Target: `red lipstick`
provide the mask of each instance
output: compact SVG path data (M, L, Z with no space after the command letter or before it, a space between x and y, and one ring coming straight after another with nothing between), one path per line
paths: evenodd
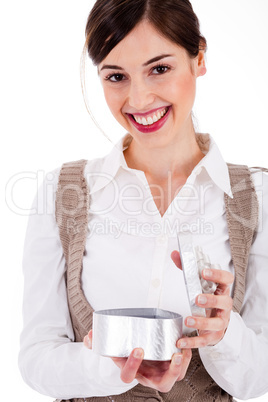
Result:
M159 130L164 125L167 120L170 113L171 107L170 105L166 113L161 119L154 123L150 125L146 125L140 124L136 121L132 114L127 114L131 122L134 126L136 128L141 132L144 133L150 133Z

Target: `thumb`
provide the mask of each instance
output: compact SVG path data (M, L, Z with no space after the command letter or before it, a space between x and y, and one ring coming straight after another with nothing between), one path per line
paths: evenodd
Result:
M88 335L85 336L83 340L84 346L85 346L89 349L92 349L92 330L90 330L88 334Z
M180 254L177 250L175 250L171 253L171 257L176 266L182 270L182 265L181 261Z

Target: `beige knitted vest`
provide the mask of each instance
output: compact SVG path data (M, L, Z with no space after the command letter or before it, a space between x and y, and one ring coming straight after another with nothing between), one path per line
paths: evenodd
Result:
M82 342L84 337L92 327L92 314L93 310L86 299L81 286L81 275L83 264L83 256L88 228L89 210L89 191L84 174L84 169L87 161L81 160L63 165L60 173L56 203L56 218L60 232L60 236L67 265L67 289L69 308L73 326L76 342ZM233 304L233 311L240 313L244 297L246 272L249 253L258 219L258 204L256 195L249 170L246 166L228 164L231 186L234 197L233 199L225 194L225 202L232 258L235 270L235 278ZM139 384L129 391L120 395L104 397L74 398L67 402L99 402L103 401L126 402L175 402L180 401L195 402L230 401L234 399L220 388L209 375L205 369L199 356L198 350L193 350L193 356L184 380L175 383L170 393L162 393Z

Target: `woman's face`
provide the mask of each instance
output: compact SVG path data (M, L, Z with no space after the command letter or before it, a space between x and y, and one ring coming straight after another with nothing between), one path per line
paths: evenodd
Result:
M98 69L107 103L114 117L133 137L141 146L149 146L158 147L173 143L177 139L192 129L191 111L194 103L196 88L196 77L205 73L204 55L200 52L199 56L195 59L190 59L185 49L172 42L159 34L153 26L147 21L142 21L120 42L112 50L100 64Z

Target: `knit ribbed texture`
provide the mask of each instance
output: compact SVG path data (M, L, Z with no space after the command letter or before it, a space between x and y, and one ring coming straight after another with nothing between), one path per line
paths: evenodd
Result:
M89 190L83 173L86 161L83 160L64 164L60 173L56 204L56 219L59 226L59 231L67 266L67 290L69 307L75 335L75 342L82 342L84 337L92 327L92 317L93 309L87 301L81 287L81 276L83 257L88 227L89 205ZM235 270L234 299L234 311L240 312L244 297L247 263L253 236L257 226L258 210L258 202L249 171L247 166L228 165L232 191L234 196L233 200L225 194L225 203L232 257ZM213 402L233 401L233 398L220 388L209 375L205 369L199 356L198 350L193 350L193 355L185 377L182 381L176 382L169 393L162 393L139 384L129 391L120 395L103 397L75 398L66 402L148 402Z
M75 335L76 342L81 342L92 326L92 309L89 305L84 295L81 285L82 262L87 234L87 230L89 209L89 192L87 183L84 177L84 170L87 160L81 160L69 163L63 165L60 173L56 199L56 220L58 224L60 236L67 265L67 289L69 308Z
M240 313L244 297L245 289L246 270L247 268L249 254L254 234L256 230L258 221L258 204L257 197L251 177L250 173L247 166L228 164L231 186L234 199L230 198L226 193L225 198L226 214L230 241L231 253L236 275L235 276L235 281L233 303L233 311Z

